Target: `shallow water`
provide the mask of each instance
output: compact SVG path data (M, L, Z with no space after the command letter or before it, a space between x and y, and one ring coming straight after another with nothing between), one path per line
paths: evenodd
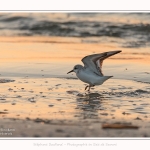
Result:
M70 128L68 129L72 130L72 126L83 127L88 127L88 131L86 136L111 136L116 137L150 136L147 131L149 131L150 117L150 103L149 99L150 89L149 84L137 82L129 80L110 79L102 86L98 86L93 89L91 89L91 93L85 92L84 89L85 86L78 80L74 79L43 78L29 78L31 77L19 78L12 78L16 81L7 83L1 83L0 87L2 90L0 96L0 117L5 118L22 119L28 121L34 121L35 123L39 123L52 125L55 124L59 126L59 129L69 124ZM128 131L124 132L124 129L118 131L105 129L105 131L100 129L105 123L111 123L127 124L139 127L139 130L135 129ZM93 128L101 130L95 133L89 134L89 130L95 132ZM58 136L55 132L53 136ZM71 134L71 136L78 135L76 134ZM77 133L80 135L79 133L77 129Z
M89 37L89 40L83 39L81 43L101 43L105 42L110 43L115 43L121 47L132 48L146 47L150 47L149 41L150 37L149 30L150 32L150 13L0 13L0 35L3 36L48 36L74 37Z

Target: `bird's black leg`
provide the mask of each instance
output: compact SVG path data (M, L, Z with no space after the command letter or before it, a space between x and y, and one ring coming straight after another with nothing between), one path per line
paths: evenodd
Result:
M85 90L89 87L88 84L85 88Z
M89 87L88 92L90 92L91 85L87 86Z
M90 88L96 86L94 85L89 85L88 88L89 86L88 92L90 92Z
M94 85L88 85L85 87L85 91L88 87L88 92L90 92L90 88L96 86Z

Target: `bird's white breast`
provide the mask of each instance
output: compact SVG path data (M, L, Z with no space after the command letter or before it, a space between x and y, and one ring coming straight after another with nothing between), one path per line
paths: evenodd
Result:
M99 85L103 83L103 77L99 76L96 74L88 70L79 70L76 74L78 78L82 81L91 85Z

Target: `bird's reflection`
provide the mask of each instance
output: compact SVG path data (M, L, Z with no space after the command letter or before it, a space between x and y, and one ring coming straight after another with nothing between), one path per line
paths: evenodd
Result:
M95 119L99 118L98 111L101 108L102 102L104 99L103 95L102 95L98 93L90 93L86 94L78 94L76 99L77 101L77 109L82 110L78 113L80 113L79 117L82 117L84 119Z

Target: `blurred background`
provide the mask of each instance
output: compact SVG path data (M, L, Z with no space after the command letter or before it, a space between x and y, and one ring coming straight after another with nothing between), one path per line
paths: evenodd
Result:
M50 36L73 37L88 37L88 40L82 40L82 42L91 43L99 43L104 42L116 44L120 47L127 48L133 48L150 47L150 13L0 13L0 36Z

